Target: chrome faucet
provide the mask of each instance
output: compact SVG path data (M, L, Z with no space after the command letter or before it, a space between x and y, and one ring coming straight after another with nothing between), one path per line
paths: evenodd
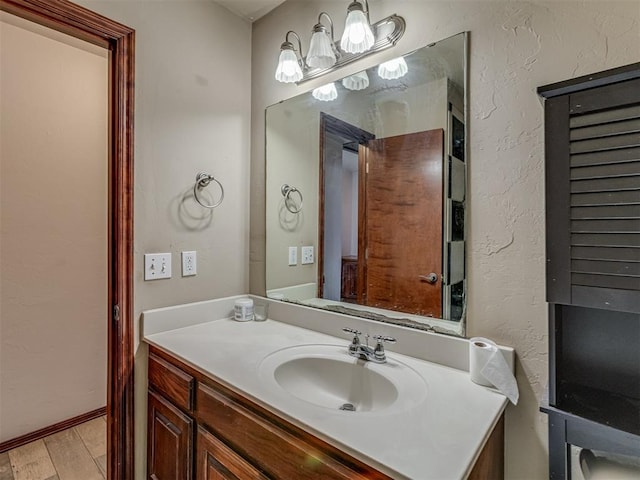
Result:
M360 341L360 336L362 332L346 327L342 331L355 335L354 336L351 343L348 348L349 355L353 356L366 361L371 361L375 363L386 363L386 356L383 343L395 343L396 339L390 336L374 335L373 338L377 341L375 348L369 347L368 342L369 335L366 333L366 345L363 345Z

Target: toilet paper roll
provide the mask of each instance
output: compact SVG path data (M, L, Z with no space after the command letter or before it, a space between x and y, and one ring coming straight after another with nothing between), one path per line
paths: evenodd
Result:
M472 382L485 386L496 388L503 394L508 397L513 404L517 404L519 393L516 380L501 352L495 343L489 339L478 337L474 337L469 340L469 370Z

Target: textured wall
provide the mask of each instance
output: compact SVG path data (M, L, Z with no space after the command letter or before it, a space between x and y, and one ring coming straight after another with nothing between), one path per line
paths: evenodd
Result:
M185 0L165 1L103 1L79 0L81 4L136 30L135 149L134 319L137 329L140 312L147 309L244 293L248 287L248 229L250 116L250 85L251 25L213 2ZM143 345L137 348L135 373L136 403L136 478L144 478L146 451L146 352ZM225 187L224 203L211 214L197 205L190 196L196 174L202 171L212 173ZM143 253L172 252L172 279L149 282L143 281ZM197 276L181 278L180 253L184 250L197 250Z
M469 117L470 173L469 191L471 216L470 227L468 334L487 336L515 348L518 354L517 375L521 393L520 405L507 409L506 442L506 473L510 479L541 479L547 476L546 417L538 413L538 402L547 381L547 318L544 297L544 194L543 171L543 109L535 90L538 86L634 62L640 61L640 6L638 2L588 1L523 2L392 0L370 1L373 21L392 13L403 15L407 21L407 32L396 48L301 87L280 85L272 79L279 47L287 30L292 29L301 34L306 45L319 12L325 10L342 22L346 5L345 1L289 0L253 25L252 104L251 291L262 292L264 287L264 110L266 106L392 57L465 30L470 31ZM336 35L340 36L343 26L337 24Z
M102 407L106 406L107 278L107 154L108 57L106 50L3 13L0 25L0 222L0 443Z

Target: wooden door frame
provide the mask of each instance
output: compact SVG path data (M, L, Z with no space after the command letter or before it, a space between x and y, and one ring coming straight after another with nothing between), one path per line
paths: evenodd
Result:
M357 274L356 289L357 295L356 300L359 305L366 305L367 263L367 239L368 235L366 214L367 210L367 196L368 192L367 185L367 174L368 156L370 151L369 147L361 144L358 149L358 243L357 266Z
M110 134L108 158L108 264L108 360L107 393L107 470L109 480L132 480L134 476L134 415L133 368L134 364L133 341L133 141L134 103L134 60L135 34L134 30L66 0L0 0L0 10L4 11L105 48L111 52L109 66L109 117Z
M317 275L317 297L322 298L324 290L323 278L324 276L324 233L325 211L325 190L324 185L325 177L324 172L325 142L328 133L331 133L361 144L361 145L377 137L370 133L324 112L320 112L319 143L319 199L318 222ZM361 242L359 238L358 267L359 277L360 275L360 270L363 263L361 260ZM359 195L362 195L361 178L361 162L359 158ZM359 218L359 234L361 226L361 219ZM359 207L359 217L361 212Z

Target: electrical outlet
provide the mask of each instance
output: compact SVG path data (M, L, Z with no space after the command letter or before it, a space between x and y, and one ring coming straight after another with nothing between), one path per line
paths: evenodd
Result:
M183 277L196 275L197 272L196 267L196 251L184 251L181 253L182 257L182 275Z
M301 263L302 265L309 264L313 264L314 262L314 247L312 246L304 246L302 247L301 248Z
M171 278L172 273L171 268L171 253L158 253L154 254L144 254L144 280L154 280L167 278Z
M288 265L291 266L296 266L297 264L297 247L295 246L290 246L288 250Z

